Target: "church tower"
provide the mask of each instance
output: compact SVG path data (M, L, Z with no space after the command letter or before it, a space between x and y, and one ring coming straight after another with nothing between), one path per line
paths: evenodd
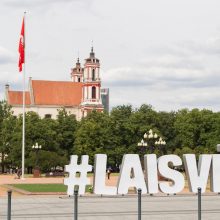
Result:
M71 69L71 78L73 82L83 82L83 68L81 68L81 65L79 61L79 57L77 60L76 66L75 67Z
M88 113L94 109L98 111L103 111L104 108L101 101L101 94L100 96L101 90L100 67L100 64L99 59L95 58L95 54L93 51L93 46L91 49L90 56L85 61L83 73L83 99L81 105L82 112L82 116L85 117Z

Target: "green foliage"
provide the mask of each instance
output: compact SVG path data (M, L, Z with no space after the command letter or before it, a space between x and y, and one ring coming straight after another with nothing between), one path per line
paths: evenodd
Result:
M68 161L66 157L59 154L55 152L51 151L39 150L38 155L38 164L36 164L36 153L38 152L30 152L29 156L26 161L26 163L28 166L35 167L35 165L39 165L40 168L42 172L48 172L52 169L50 168L56 168L57 166L62 167L64 167L64 165L68 164Z
M141 154L149 152L149 148L144 149L137 146L137 144L143 137L144 133L151 129L166 141L165 153L174 154L181 156L186 153L194 153L198 155L205 153L215 153L216 149L216 144L220 143L220 112L214 112L207 110L191 109L193 110L183 109L176 112L157 112L149 105L143 105L139 108L133 109L131 105L124 105L113 108L110 114L93 111L80 121L76 120L75 116L64 109L60 109L56 119L44 118L40 118L39 115L33 112L28 112L25 117L26 123L26 146L25 150L26 166L34 167L37 158L42 171L46 172L57 167L64 167L68 162L71 154L84 155L90 155L90 163L93 163L94 155L100 153L104 153L108 155L108 166L116 166L120 165L123 154L128 153L137 153ZM22 120L22 116L14 117L10 107L4 102L0 102L0 153L9 156L2 162L2 166L20 167L21 163ZM38 153L31 148L37 143L43 147ZM160 156L163 152L159 149L155 149L154 153Z
M7 105L8 104L4 101L1 101L0 104L0 146L1 162L2 172L4 172L5 165L6 165L9 163L10 159L9 154L10 156L10 149L11 149L13 145L11 140L13 136L14 127L16 122L16 118L12 115L11 107Z
M11 184L11 186L13 186L15 188L21 189L29 192L33 192L37 193L44 192L67 192L67 186L63 184ZM86 188L86 192L91 192L92 190L92 185L87 185Z
M16 188L30 192L66 192L68 187L63 184L12 184L10 185Z
M214 153L216 144L218 144L220 140L219 137L219 113L214 113L209 110L202 110L194 109L190 111L186 109L184 109L177 112L176 119L174 124L174 128L176 133L176 135L174 139L177 146L184 147L188 146L196 152L200 152L196 148L202 148L206 153L208 148L210 153Z
M65 154L68 155L72 154L73 152L73 147L75 140L75 132L78 126L78 124L75 115L69 113L64 109L62 109L58 111L57 122L57 141L60 149L65 150Z
M92 111L88 116L79 122L79 126L76 132L76 137L74 145L74 153L78 155L90 155L90 160L92 161L95 154L101 153L105 153L107 149L111 149L111 140L112 138L110 134L111 132L111 127L110 120L109 116L105 113L95 112L97 111Z

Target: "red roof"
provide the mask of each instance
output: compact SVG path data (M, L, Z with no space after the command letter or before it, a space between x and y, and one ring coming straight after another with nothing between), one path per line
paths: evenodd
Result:
M80 82L55 81L33 80L31 80L30 83L31 91L33 95L34 104L37 105L50 105L67 106L71 106L80 105L80 104L82 100L82 83ZM22 92L20 91L8 91L8 103L12 105L22 105ZM26 92L26 104L29 105L31 104L30 99L30 92Z
M23 103L23 92L21 91L8 91L8 104L15 105L22 105ZM26 105L30 105L30 94L29 92L25 92L25 103Z
M32 80L32 88L34 99L34 103L37 105L52 105L71 106L78 105L81 103L82 99L82 83L74 82L54 81L34 80Z

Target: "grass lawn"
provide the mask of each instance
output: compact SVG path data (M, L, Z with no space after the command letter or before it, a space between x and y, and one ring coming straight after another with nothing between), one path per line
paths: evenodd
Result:
M11 184L10 186L30 192L67 192L67 186L63 184ZM89 187L92 187L88 185L86 188L86 192L89 192Z

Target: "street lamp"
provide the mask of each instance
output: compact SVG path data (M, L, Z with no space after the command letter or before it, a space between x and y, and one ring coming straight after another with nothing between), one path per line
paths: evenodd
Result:
M152 129L150 129L147 135L147 133L144 134L144 138L147 139L147 138L150 139L156 139L158 137L157 133L153 133Z
M149 145L150 154L151 152L152 154L155 148L156 142L154 140L158 138L158 134L153 132L153 130L151 129L146 133L145 133L143 137L145 138L141 140L142 141L138 143L138 147L139 146L141 147L141 151L143 154L143 151L146 151L146 147Z
M8 156L8 155L4 153L0 153L0 163L2 168L1 172L4 173L4 172L5 168L4 170L5 166L5 161Z
M165 154L165 148L166 142L160 137L159 136L155 131L155 134L151 128L149 131L144 134L143 138L138 144L139 148L140 147L141 154L142 156L145 152L147 148L148 145L150 153L153 153L156 147L158 147L159 150L162 151L163 154Z
M37 145L39 144L37 142L36 144L32 146L32 149L36 151L36 158L35 165L35 169L38 168L38 153L41 148L41 145Z
M0 153L0 163L1 163L9 156L7 154Z
M142 147L140 149L141 155L144 155L145 150L146 152L146 147L148 146L147 142L146 142L142 139L138 144L139 147Z
M165 141L160 137L158 141L155 142L155 146L156 144L161 152L162 151L163 154L165 154L165 149L166 141Z

